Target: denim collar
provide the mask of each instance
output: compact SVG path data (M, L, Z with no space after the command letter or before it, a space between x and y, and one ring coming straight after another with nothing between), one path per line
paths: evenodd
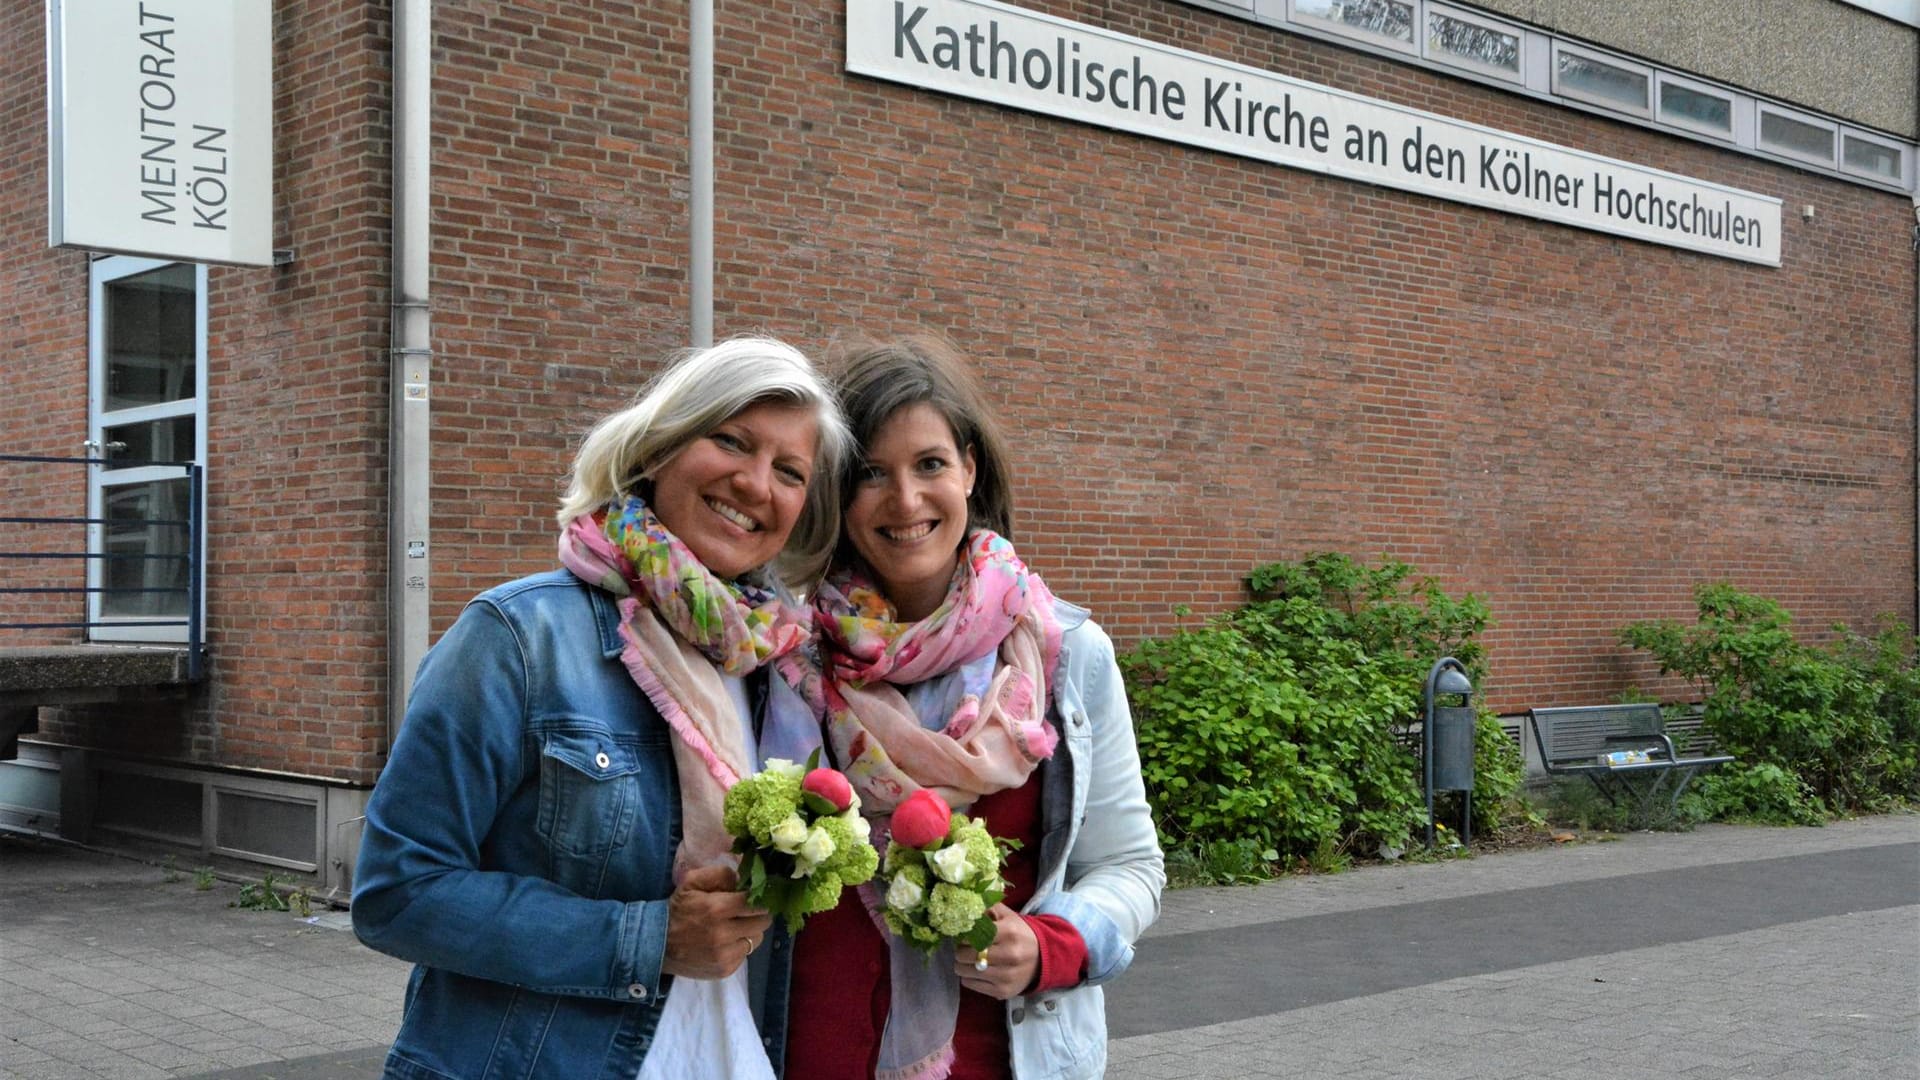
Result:
M596 587L587 590L594 614L604 658L615 658L624 650L624 643L619 630L621 618L617 601L610 593Z

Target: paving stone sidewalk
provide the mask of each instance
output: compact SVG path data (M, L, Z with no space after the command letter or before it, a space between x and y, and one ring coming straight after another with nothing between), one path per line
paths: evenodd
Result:
M1904 814L1799 830L1716 826L1430 864L1375 868L1242 888L1171 892L1161 921L1142 942L1136 967L1109 989L1115 1031L1108 1076L1120 1080L1231 1077L1381 1078L1786 1077L1909 1080L1920 1073L1920 816ZM339 912L312 920L229 908L238 890L225 881L206 892L151 865L0 835L0 1080L197 1077L345 1080L374 1077L397 1022L407 966L359 946Z

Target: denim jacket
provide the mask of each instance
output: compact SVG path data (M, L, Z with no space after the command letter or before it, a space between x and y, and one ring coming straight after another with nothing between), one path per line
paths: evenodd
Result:
M1065 634L1055 682L1055 719L1063 730L1062 749L1044 765L1038 886L1024 913L1057 915L1072 924L1087 946L1088 981L1069 989L1010 999L1006 1004L1015 1080L1081 1080L1105 1075L1107 1047L1103 984L1121 974L1132 961L1134 941L1157 918L1164 879L1163 858L1146 798L1128 703L1110 639L1081 609L1056 599L1056 613Z
M402 1026L386 1063L386 1076L413 1080L533 1080L537 1078L633 1080L648 1049L673 978L662 973L672 855L680 835L680 800L668 728L621 664L617 609L611 597L561 570L505 584L478 597L423 660L399 737L367 809L352 905L355 932L366 945L417 964L408 985ZM784 1052L789 942L776 926L749 966L751 994L777 1072ZM748 680L757 713L765 696L762 676Z

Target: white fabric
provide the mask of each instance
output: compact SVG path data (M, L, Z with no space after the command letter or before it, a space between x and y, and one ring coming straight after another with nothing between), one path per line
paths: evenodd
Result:
M741 725L743 743L749 760L754 762L756 769L763 766L756 743L751 705L744 677L722 675L721 681L735 707Z
M638 1080L776 1080L753 1017L748 994L748 972L745 964L723 980L676 978L668 993L652 1043L638 1073ZM743 677L721 677L738 714L749 759L761 764L754 739L751 707Z
M669 992L652 1043L638 1073L638 1080L774 1080L774 1074L756 1028L748 1000L747 971L745 965L723 980L676 979Z

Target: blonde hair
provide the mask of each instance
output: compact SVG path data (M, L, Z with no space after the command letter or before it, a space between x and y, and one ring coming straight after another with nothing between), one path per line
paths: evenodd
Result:
M748 407L767 402L812 408L817 422L817 447L805 503L777 567L788 584L803 584L817 576L835 547L839 529L839 485L851 440L834 395L802 352L783 342L765 337L739 337L683 354L646 386L631 405L601 419L587 434L576 454L557 516L562 527L636 490L645 495L655 473L689 444Z

